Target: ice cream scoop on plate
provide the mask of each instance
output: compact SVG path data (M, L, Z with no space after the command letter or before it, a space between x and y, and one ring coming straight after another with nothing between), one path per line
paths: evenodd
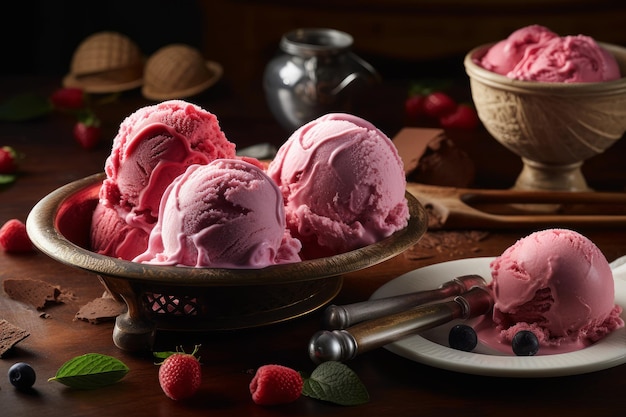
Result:
M492 280L490 284L495 302L492 317L477 326L482 341L502 351L510 352L511 342L516 333L522 330L531 330L537 337L541 346L540 353L560 353L582 349L598 341L616 329L625 326L621 317L622 307L615 304L615 290L612 272L608 262L598 247L589 239L577 232L567 229L548 229L535 232L519 240L491 263Z

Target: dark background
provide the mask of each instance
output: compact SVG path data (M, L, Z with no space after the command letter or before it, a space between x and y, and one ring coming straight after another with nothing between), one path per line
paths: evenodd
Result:
M504 38L515 29L534 23L545 25L561 35L583 33L602 41L626 45L626 2L619 0L316 0L281 1L277 0L161 0L51 1L36 0L13 2L10 9L5 6L0 33L3 45L0 74L50 74L62 76L68 72L73 52L83 39L97 31L112 30L124 33L136 42L146 57L167 44L180 42L199 48L208 59L218 61L224 66L226 79L236 86L247 88L250 82L257 82L267 61L276 53L281 34L299 27L330 27L351 33L355 38L354 50L378 69L384 77L429 76L463 72L462 57L474 46Z

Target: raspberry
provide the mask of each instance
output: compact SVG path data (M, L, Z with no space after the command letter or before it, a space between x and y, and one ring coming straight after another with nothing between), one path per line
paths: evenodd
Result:
M13 174L17 171L18 167L17 159L18 155L16 151L12 148L8 146L0 147L0 174Z
M93 149L98 143L102 134L100 125L100 121L96 115L88 111L87 113L83 114L76 123L73 129L73 135L78 144L79 144L85 149Z
M449 128L469 130L475 129L479 124L479 119L475 109L469 105L463 104L459 104L457 108L452 112L440 117L439 121L442 128Z
M300 374L296 371L290 368L280 365L272 364L262 366L258 369L249 386L253 401L257 404L262 405L273 405L293 402L301 396L303 385L303 380Z
M456 109L457 105L456 101L447 94L443 92L439 91L434 92L429 94L424 98L423 107L425 113L430 117L435 118L439 118L447 114L451 113Z
M84 105L84 94L82 89L76 88L59 88L52 93L50 99L54 107L58 109L81 109Z
M168 397L174 400L180 400L188 398L194 395L201 385L201 367L199 362L195 355L198 349L197 345L192 354L188 354L183 352L177 352L167 357L159 367L159 382L162 389Z
M21 221L17 219L9 219L0 229L0 247L4 249L6 252L19 253L32 252L34 248L30 239L27 233L25 224Z
M424 115L424 109L423 105L425 100L424 96L415 94L409 97L405 101L405 112L408 117L413 120L418 119Z
M81 122L77 122L74 127L73 132L74 137L78 144L85 149L91 149L95 147L98 143L100 139L101 135L101 129L99 126L91 125L86 124Z

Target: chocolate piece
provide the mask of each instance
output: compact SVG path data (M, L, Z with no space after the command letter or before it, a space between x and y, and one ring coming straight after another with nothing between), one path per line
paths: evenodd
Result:
M75 315L75 320L82 320L94 324L98 324L102 322L114 320L115 318L125 310L125 304L109 296L107 297L103 296L103 297L95 299L83 306Z
M404 164L404 169L407 181L432 185L468 188L474 181L475 177L475 168L474 163L466 152L455 145L453 141L446 137L443 130L428 128L404 128L392 139Z
M16 344L30 335L28 331L18 327L12 324L5 320L0 320L0 358Z
M445 137L443 129L427 128L404 128L393 138L393 142L396 147L403 162L405 175L408 175L416 169L422 157L426 152L428 147L441 141Z
M62 302L58 299L62 292L58 287L41 280L25 279L6 279L3 283L4 290L9 297L13 299L30 305L39 310L44 308L48 302Z

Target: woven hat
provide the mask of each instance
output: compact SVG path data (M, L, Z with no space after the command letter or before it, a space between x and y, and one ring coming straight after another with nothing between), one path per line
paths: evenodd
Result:
M144 84L142 88L143 97L153 100L179 99L195 95L205 90L217 82L223 74L223 68L219 63L205 60L201 53L196 48L183 44L172 44L163 47L156 51L146 62L144 74Z
M70 68L70 73L62 80L65 87L77 87L91 93L107 93L124 91L139 87L142 83L144 60L141 52L136 43L126 36L117 32L104 31L96 33L84 39L78 46L73 55Z

